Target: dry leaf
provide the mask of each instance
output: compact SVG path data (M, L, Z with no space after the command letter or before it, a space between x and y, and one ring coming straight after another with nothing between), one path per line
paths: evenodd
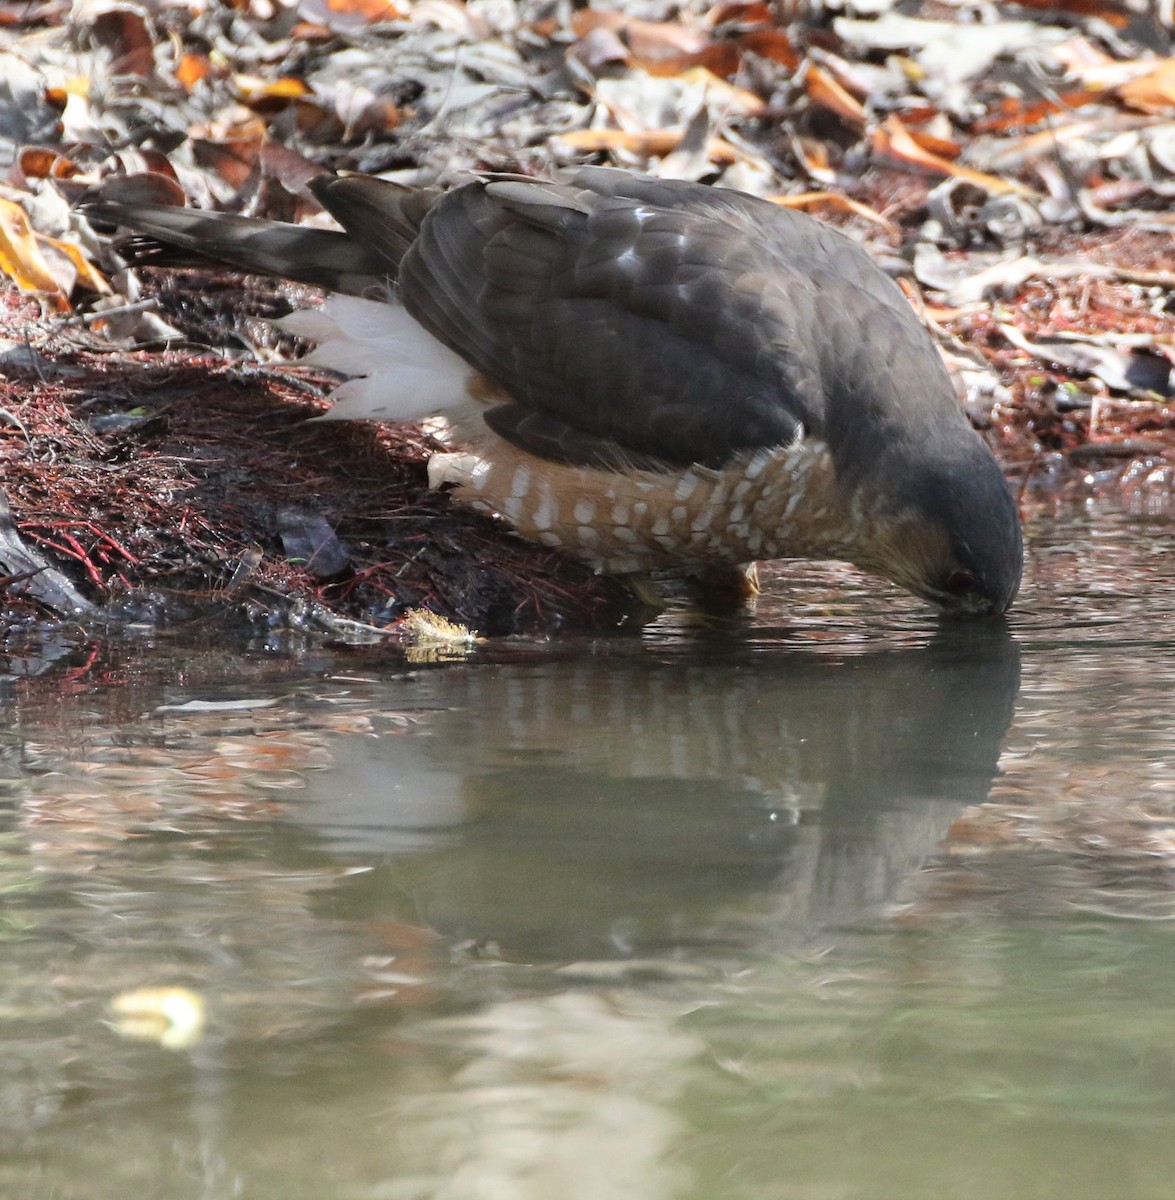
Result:
M612 129L572 131L558 136L559 142L571 149L593 152L619 150L642 157L664 157L679 148L684 136L683 130L653 130L634 132ZM723 139L711 137L707 152L712 162L719 163L733 163L740 157L736 149Z
M61 285L63 293L69 294L76 286L105 295L111 294L112 288L90 263L78 245L73 242L38 234L37 239L47 261ZM63 271L54 260L54 255L61 255L66 261ZM71 273L73 278L66 283Z
M1175 112L1175 56L1162 61L1155 69L1118 87L1117 92L1122 101L1130 107L1149 114L1164 114Z
M749 3L728 3L715 6L705 14L705 22L712 28L727 25L757 26L774 24L775 15L769 4L758 2Z
M104 47L110 56L109 70L112 75L146 78L153 74L155 37L143 10L129 5L112 5L95 14L90 25L91 36L95 43Z
M1142 350L1132 352L1101 344L1092 338L1078 335L1041 335L1031 340L1011 325L1001 324L997 327L1005 338L1015 346L1043 362L1056 364L1086 374L1095 375L1113 390L1127 392L1135 391L1154 392L1166 396L1171 394L1171 365L1164 357Z
M717 100L717 105L711 104L711 109L719 107L727 113L735 113L740 115L759 116L766 110L766 103L753 92L733 85L704 67L694 66L681 73L680 78L684 83L703 87L708 99Z
M627 64L632 61L628 48L615 31L603 26L591 30L569 49L568 54L583 65L592 75L599 75L607 68L620 64Z
M973 126L975 133L1015 132L1039 123L1049 117L1068 112L1104 98L1104 90L1096 87L1062 93L1056 100L1042 99L1028 102L1021 98L1005 98L995 107L990 115L976 121Z
M940 137L926 131L918 129L911 129L907 127L911 137L919 147L931 154L947 160L954 161L962 154L964 147L959 143L951 139Z
M392 0L300 0L298 7L303 18L312 23L325 26L339 32L358 32L370 25L408 19L410 10L407 6Z
M51 148L43 147L27 147L21 150L18 160L20 170L26 180L51 178L62 179L72 178L81 172L81 167L71 159Z
M410 6L409 20L412 27L432 26L440 30L470 39L484 38L488 35L483 23L461 0L414 0Z
M1093 67L1105 67L1113 64L1115 60L1100 47L1086 37L1079 35L1054 48L1053 57L1071 76Z
M735 76L740 70L747 55L753 55L782 65L793 71L799 66L800 58L786 34L777 29L752 31L733 39L725 39L713 42L695 55L690 65L704 66L717 75L727 78Z
M214 172L221 179L235 189L242 187L250 177L260 153L262 142L260 138L217 142L199 139L192 139L193 157L197 164Z
M1018 183L956 164L947 159L924 150L896 116L890 116L873 134L873 148L875 154L934 173L962 179L995 194L1017 193L1024 195L1035 195L1032 189Z
M808 211L818 208L838 208L854 214L879 225L895 238L901 235L896 225L880 213L864 204L840 193L821 191L766 197L772 202L784 207Z
M186 53L181 55L174 69L175 78L185 90L191 91L197 83L211 75L214 70L213 64L209 58L200 54Z
M1042 259L1035 256L974 251L960 258L949 258L928 243L921 243L915 248L914 267L916 278L926 287L943 293L946 305L967 306L986 300L993 296L1015 296L1030 279L1047 279L1054 282L1076 278L1090 279L1103 278L1135 283L1141 286L1175 290L1175 272L1145 271L1090 261L1086 258Z
M241 99L252 106L258 101L269 100L286 101L302 98L312 94L312 89L302 80L290 77L284 77L269 81L246 75L235 75L233 81Z
M45 294L59 311L68 308L67 297L41 251L37 238L23 209L12 201L0 199L0 270L10 278L23 290Z
M805 75L805 79L808 95L812 103L829 109L850 123L863 126L867 122L868 114L860 102L826 71L818 66L810 65Z
M809 178L820 184L831 185L836 182L836 172L831 165L827 148L824 143L812 138L796 136L793 140L793 150L805 173Z
M702 50L709 40L703 35L677 22L655 22L628 16L620 12L584 9L573 13L571 20L572 31L583 40L599 30L617 36L634 57L648 63L691 56Z
M1019 0L1020 6L1027 9L1045 10L1051 12L1061 11L1076 16L1091 16L1099 18L1114 28L1122 29L1128 24L1130 17L1129 11L1122 5L1112 0Z
M132 206L144 204L169 204L182 207L187 199L183 189L173 175L153 171L134 174L110 176L101 183L100 198Z

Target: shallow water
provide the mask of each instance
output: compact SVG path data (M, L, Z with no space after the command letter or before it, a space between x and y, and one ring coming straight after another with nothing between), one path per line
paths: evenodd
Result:
M565 1200L1169 1198L1175 1166L1175 586L1170 525L1093 512L1033 529L1025 596L1007 627L940 626L916 603L841 569L804 567L769 581L756 615L722 628L670 614L643 635L483 645L466 663L409 665L394 654L283 640L195 650L192 632L13 648L0 694L6 719L0 734L0 1197L324 1197ZM161 986L206 1009L206 1023L180 1038L163 1018L138 1030L119 1005Z

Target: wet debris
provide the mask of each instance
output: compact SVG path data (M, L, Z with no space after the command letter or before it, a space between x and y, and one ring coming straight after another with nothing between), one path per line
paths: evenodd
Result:
M63 573L51 566L42 555L28 546L21 538L15 526L7 497L0 489L0 562L7 574L0 576L0 587L8 597L28 597L52 613L67 616L95 615L97 610L80 593Z
M335 533L329 522L319 513L300 506L286 506L276 512L276 528L288 561L301 567L316 580L326 580L339 577L351 569L350 553Z
M1170 361L1161 355L1149 352L1141 347L1155 345L1154 336L1141 335L1141 341L1135 340L1136 349L1126 350L1104 343L1104 339L1069 333L1061 333L1032 341L1011 325L999 325L999 331L1010 343L1041 361L1097 377L1113 391L1132 394L1141 398L1156 395L1166 398L1172 395L1172 367ZM1129 335L1116 339L1120 347Z
M475 631L423 609L417 609L405 615L400 622L397 631L400 637L407 645L407 657L410 662L454 661L466 657L481 639Z

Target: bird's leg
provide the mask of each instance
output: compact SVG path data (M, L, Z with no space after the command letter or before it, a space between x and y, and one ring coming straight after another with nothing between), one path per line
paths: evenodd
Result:
M670 606L695 610L699 616L722 618L745 610L753 605L759 593L757 565L751 564L722 564L694 571L684 576L677 572L634 572L621 577L636 602L655 613L660 613Z

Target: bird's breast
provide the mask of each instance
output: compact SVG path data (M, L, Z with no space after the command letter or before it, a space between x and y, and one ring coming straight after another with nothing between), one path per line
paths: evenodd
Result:
M741 455L719 470L697 465L680 469L615 471L548 461L525 452L482 426L479 432L449 438L461 447L433 457L428 470L432 486L454 485L456 499L504 519L524 538L570 553L605 573L677 569L789 557L851 557L860 518L838 488L828 447L818 439L802 438L790 445Z

